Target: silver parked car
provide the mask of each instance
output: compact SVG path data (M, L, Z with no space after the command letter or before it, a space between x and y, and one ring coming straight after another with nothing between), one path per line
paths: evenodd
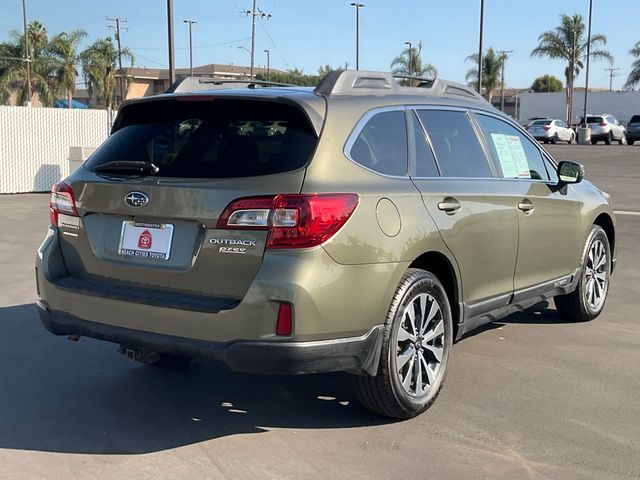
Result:
M618 121L612 114L602 114L600 115L587 115L587 124L591 130L591 143L595 145L600 141L604 141L608 146L614 141L618 141L620 145L627 145L627 135L625 126ZM584 123L581 119L580 124Z
M551 143L555 144L559 141L565 141L570 144L574 142L576 138L575 131L567 125L564 121L557 119L548 119L537 119L530 123L527 127L528 132L537 140L546 143Z

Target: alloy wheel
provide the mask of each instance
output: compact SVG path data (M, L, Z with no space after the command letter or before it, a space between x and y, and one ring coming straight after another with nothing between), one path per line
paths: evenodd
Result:
M442 370L442 362L445 345L445 327L444 320L440 306L434 297L424 292L414 297L407 305L403 313L397 336L396 355L396 366L399 380L406 393L413 396L421 396L425 394L438 378Z
M608 287L608 267L607 251L602 241L597 238L590 247L584 272L586 283L584 291L586 304L594 311L599 311L602 307L606 298Z

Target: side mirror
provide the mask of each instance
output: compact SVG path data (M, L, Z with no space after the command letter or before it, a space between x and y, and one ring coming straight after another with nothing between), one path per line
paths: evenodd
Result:
M559 161L557 172L559 177L560 183L565 184L573 184L581 182L584 176L585 172L584 166L579 163L571 161Z

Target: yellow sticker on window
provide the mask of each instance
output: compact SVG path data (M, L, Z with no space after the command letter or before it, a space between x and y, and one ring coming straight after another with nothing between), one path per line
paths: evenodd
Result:
M509 135L492 133L491 137L505 178L531 178L529 166L527 161L526 154L522 145L520 137L516 135Z

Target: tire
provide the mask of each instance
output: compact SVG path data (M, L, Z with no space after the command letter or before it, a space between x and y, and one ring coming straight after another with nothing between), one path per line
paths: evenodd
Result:
M596 145L597 144L597 140L593 139L592 138L591 143L592 145Z
M635 142L634 140L630 140L632 141L627 141L627 145L629 146L633 146Z
M612 132L609 132L609 133L605 140L605 144L607 145L611 145L613 139L613 135Z
M626 133L623 133L619 141L619 144L622 145L627 145L627 138Z
M180 370L185 369L189 366L193 359L192 357L162 353L160 353L158 359L152 362L148 363L148 365L158 368L168 370Z
M367 409L378 414L397 419L407 419L419 415L433 404L444 382L453 339L453 328L451 310L445 290L440 281L430 272L409 268L400 281L387 314L380 360L376 376L360 375L354 376L357 395L362 405ZM405 363L398 368L398 361ZM411 312L414 316L414 322L410 317ZM416 329L412 330L412 322Z
M611 272L611 255L609 242L606 233L601 227L594 225L591 230L587 239L583 253L582 267L578 284L575 290L568 294L554 297L556 308L561 318L566 321L579 322L594 320L601 312L604 307L609 288L609 284ZM604 253L604 263L599 267L595 268L596 276L592 274L594 262L601 258L601 253ZM596 296L599 291L601 296Z
M552 136L551 143L555 145L556 143L557 145L558 140L558 136L556 133L553 138Z

